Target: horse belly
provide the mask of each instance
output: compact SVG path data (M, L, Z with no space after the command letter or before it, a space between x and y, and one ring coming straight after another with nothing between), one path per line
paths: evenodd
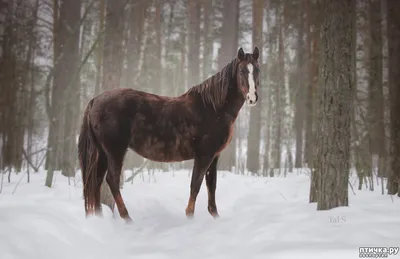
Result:
M157 137L153 136L148 136L144 141L143 139L136 141L134 140L130 147L138 154L143 157L152 161L159 162L178 162L188 160L193 158L193 152L188 142L182 140L178 138L174 140L163 140Z

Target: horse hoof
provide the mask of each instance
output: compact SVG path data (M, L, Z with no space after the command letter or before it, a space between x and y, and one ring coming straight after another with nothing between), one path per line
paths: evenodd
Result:
M102 210L95 210L95 216L102 218L103 218L103 214Z
M218 213L213 213L215 214L211 214L214 219L219 219L220 217Z
M194 217L194 212L190 211L186 211L186 217L189 219L193 219Z
M133 220L129 217L125 217L127 218L124 218L126 224L131 225L129 224L133 224Z
M219 218L220 217L217 211L217 208L214 206L208 206L208 210L211 216L215 219Z

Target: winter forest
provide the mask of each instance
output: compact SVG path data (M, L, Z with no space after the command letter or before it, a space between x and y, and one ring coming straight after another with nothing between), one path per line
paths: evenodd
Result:
M358 258L363 247L398 247L400 238L400 41L400 0L58 0L0 0L0 258L107 258L111 256L149 258L309 258ZM232 140L219 155L216 193L210 193L207 178L202 183L193 220L189 220L184 216L191 189L194 159L178 162L157 162L139 155L130 149L126 153L118 186L134 224L125 224L105 176L101 185L100 199L103 217L86 217L82 191L85 185L78 157L78 140L85 110L91 99L104 92L118 88L129 88L162 96L177 97L216 74L237 57L239 48L251 54L256 46L259 50L259 71L258 101L255 106L243 105L233 126ZM210 199L215 199L221 217L215 220L209 214ZM389 258L400 256L397 249Z

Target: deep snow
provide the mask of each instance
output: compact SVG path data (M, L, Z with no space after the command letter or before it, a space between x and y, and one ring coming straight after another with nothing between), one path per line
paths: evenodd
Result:
M185 210L189 193L190 179L186 170L173 173L157 173L150 181L146 173L144 180L140 176L136 177L133 184L126 182L122 194L129 212L134 221L132 225L126 225L117 212L114 219L108 207L103 207L104 218L85 218L79 174L68 186L68 180L57 173L54 185L51 189L44 186L45 172L32 175L30 184L26 184L26 177L21 181L14 194L12 194L22 174L14 175L12 184L5 182L0 197L0 259L27 258L42 259L131 258L156 259L171 258L224 258L228 259L239 258L268 258L359 258L359 246L400 246L400 198L380 194L380 189L373 192L367 190L357 191L355 196L350 190L350 206L326 211L316 211L316 204L308 204L309 184L309 175L294 173L287 177L267 178L234 175L227 172L219 172L217 191L217 204L221 218L214 220L207 212L207 194L204 182L196 203L195 218L191 220L186 219ZM400 258L400 254L388 258Z

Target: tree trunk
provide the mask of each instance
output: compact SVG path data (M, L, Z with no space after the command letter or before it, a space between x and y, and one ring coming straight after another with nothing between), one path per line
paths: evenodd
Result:
M259 158L260 156L261 122L262 98L259 98L257 105L255 107L251 107L250 110L249 129L247 147L247 170L253 174L259 174L260 164ZM259 64L262 65L262 61L263 37L263 22L264 0L253 0L253 4L252 8L253 12L252 31L252 50L256 47L261 49L259 57ZM257 90L259 96L262 96L262 91L261 87Z
M301 168L303 163L303 139L304 117L304 107L305 87L304 83L306 78L304 57L304 53L306 50L304 46L304 12L303 3L299 3L298 24L297 50L297 72L295 93L295 115L294 120L296 136L296 147L295 164L295 168Z
M352 18L352 30L353 28L352 37L352 85L354 86L352 89L352 98L353 96L351 107L351 143L353 143L353 148L351 151L351 155L357 174L359 178L359 184L358 189L361 190L363 182L363 171L358 169L360 168L359 164L360 146L358 142L358 138L356 120L356 113L357 89L357 80L358 82L357 73L357 14L358 16L357 7L357 1L353 1L353 6L354 10L356 10L354 15Z
M306 24L307 52L307 58L308 68L307 72L308 78L305 80L307 85L305 88L305 135L304 158L304 163L306 163L309 168L313 168L313 157L314 153L313 149L314 145L314 93L316 86L318 76L317 51L318 51L316 42L317 40L317 35L316 31L319 31L316 21L316 14L311 12L311 4L309 0L305 0L306 16ZM314 26L314 31L312 34L310 30L311 24L315 25ZM313 14L313 17L310 16Z
M390 156L391 154L391 165L390 176L388 180L388 194L400 196L400 121L400 117L399 113L400 109L400 34L400 1L394 0L387 0L387 21L388 43L388 53L389 61L388 59L389 72L388 76L389 80L390 111L390 127L391 139L390 143L391 149Z
M106 12L105 34L104 39L103 66L103 71L102 86L103 90L119 88L121 83L122 68L123 60L123 50L122 45L124 26L123 20L124 16L124 0L114 0L112 1L107 1ZM112 211L116 203L115 202L111 192L105 180L106 176L101 187L101 198L100 196L101 203L107 205ZM123 184L123 172L121 172L121 184Z
M128 14L126 18L127 22L127 30L129 30L129 35L126 42L126 68L124 72L124 77L125 81L124 83L125 87L130 87L134 88L138 87L138 83L134 79L139 75L140 71L139 65L141 57L142 48L144 44L143 40L144 36L143 36L145 28L145 20L147 12L148 4L147 2L137 4L131 4L128 10L129 16ZM139 166L143 163L143 158L134 152L129 151L126 155L126 162L125 166L130 168L134 168Z
M156 34L156 40L154 48L155 50L155 64L154 70L161 76L156 76L155 79L154 86L160 94L167 94L168 90L164 88L160 89L161 85L162 66L162 54L161 56L162 50L162 14L163 4L161 0L156 0L155 4L156 6L156 12L154 24L155 24Z
M369 8L370 22L369 30L370 28L369 55L369 64L368 68L369 80L368 84L369 88L368 118L370 143L370 160L374 155L378 155L380 163L378 163L378 170L379 176L384 176L384 168L381 167L386 163L384 163L386 155L384 123L383 90L383 69L382 65L383 61L382 56L382 30L381 7L381 0L371 0Z
M267 121L265 136L264 154L263 169L263 176L267 176L270 168L270 160L271 138L271 133L272 129L271 125L273 125L272 120L272 115L273 91L271 86L268 86L263 92L262 98L265 98L265 102L267 103L266 112L266 123ZM271 2L272 1L268 0L266 4L266 21L268 33L268 38L267 42L268 46L268 55L269 62L265 63L264 76L261 80L265 80L265 82L272 81L272 78L274 78L272 69L273 67L273 61L274 41L276 41L275 35L273 35L271 23L272 19L270 14L271 10L270 11Z
M16 42L17 29L15 27L15 12L13 6L14 5L13 1L8 1L8 3L4 3L3 10L2 10L5 14L4 29L2 41L2 56L0 66L0 68L1 98L3 105L1 112L2 114L2 121L6 121L8 125L2 123L2 141L3 167L9 167L9 170L15 166L15 147L14 142L15 138L16 114L17 91L16 66L17 58L14 49Z
M285 2L282 7L278 9L276 19L277 19L278 33L278 47L277 74L277 78L275 86L275 113L276 117L275 132L273 148L273 152L274 154L273 159L274 163L273 167L280 170L281 166L281 159L282 149L281 151L283 136L283 127L282 123L283 119L283 102L282 102L284 94L285 82L284 78L285 76L285 71L284 67L285 63L284 58L284 28L285 20L284 22ZM270 177L274 176L273 169L270 172Z
M61 3L60 18L61 23L65 23L69 30L67 39L63 44L63 52L66 53L60 64L65 75L69 77L68 79L64 81L64 96L63 109L64 119L63 123L64 131L63 151L61 159L61 169L64 176L75 176L76 155L77 151L76 138L76 130L78 127L78 120L80 108L80 80L78 68L80 63L80 53L79 49L80 37L81 0L68 0Z
M322 7L324 18L323 29L321 41L322 48L321 51L322 56L319 77L320 82L319 95L319 102L317 144L317 159L318 163L316 169L319 176L317 199L318 204L316 209L321 210L331 209L340 206L348 206L348 181L350 165L350 131L352 88L352 16L354 13L352 0L335 1L325 0Z
M220 50L218 69L220 70L236 57L237 52L238 48L238 31L239 29L238 24L239 4L239 0L224 0L223 5L224 6L223 13L223 20L221 40L221 44L222 48ZM224 170L231 171L233 166L235 165L236 157L236 134L235 132L231 142L224 151L223 151L219 160L219 169Z
M313 106L317 106L318 92L317 94L318 86L318 74L320 64L321 46L321 41L320 34L322 22L321 7L321 3L316 1L313 11L313 24L314 28L312 46L313 51L312 52L311 64L312 68L311 76L312 78L312 87L313 96L315 96L312 101ZM311 162L310 160L311 176L310 193L309 198L309 202L317 202L318 188L319 178L320 176L317 172L318 162L314 156ZM314 109L312 115L315 120L317 109ZM317 143L315 139L313 135L313 142Z
M188 85L189 87L200 84L200 79L199 75L200 75L199 57L200 51L199 53L200 47L200 10L201 6L198 0L189 0L188 9Z
M203 77L204 79L209 77L212 73L212 58L213 50L212 29L212 20L213 0L204 0L204 25L203 42L204 46L203 57ZM235 45L235 42L232 42L232 45Z
M74 50L78 41L77 53L79 53L79 26L73 26L80 22L80 15L75 16L75 11L81 7L77 2L78 8L74 7L77 1L53 0L53 30L54 43L53 70L53 83L50 110L48 112L50 124L48 139L48 149L46 163L46 167L48 171L45 185L51 187L54 170L60 169L64 164L62 147L66 144L64 140L64 130L63 126L65 122L65 118L72 117L65 110L70 104L68 93L71 78L75 72L70 69L76 68L73 60L76 59L73 52L71 56L67 51ZM65 133L69 134L66 130ZM65 68L68 72L66 73Z
M100 92L101 87L102 69L103 58L104 48L104 29L105 9L105 0L100 0L99 7L99 15L98 13L99 19L99 26L98 31L97 33L101 34L99 42L97 46L96 55L96 78L94 94L95 96L99 94Z
M105 33L104 42L103 65L103 71L102 86L103 90L115 89L120 87L120 80L122 72L123 52L122 44L124 27L123 19L124 17L124 0L114 0L112 1L107 1L106 10L107 10L106 14Z

